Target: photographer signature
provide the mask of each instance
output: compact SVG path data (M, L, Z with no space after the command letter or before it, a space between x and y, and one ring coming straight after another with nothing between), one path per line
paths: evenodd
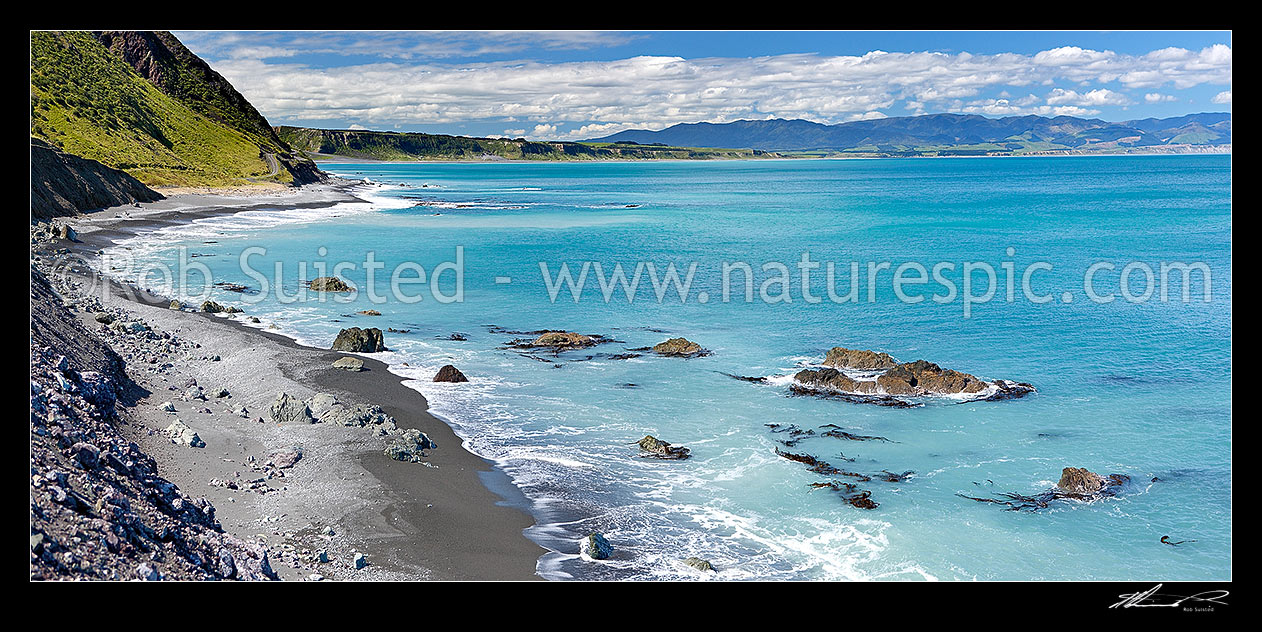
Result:
M1223 599L1230 593L1225 590L1214 590L1206 591L1189 596L1183 596L1157 593L1163 584L1159 584L1146 591L1119 595L1123 599L1109 607L1112 608L1153 607L1179 607L1188 602L1223 605L1229 605Z

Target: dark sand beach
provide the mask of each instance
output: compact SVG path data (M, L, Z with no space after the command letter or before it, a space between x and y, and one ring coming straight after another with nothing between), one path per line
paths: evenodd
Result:
M150 394L125 411L134 440L158 460L162 474L191 496L204 496L214 504L225 530L243 538L263 539L275 551L294 551L294 564L272 561L279 575L287 579L536 580L536 560L547 551L522 535L533 523L524 498L492 463L466 450L449 425L428 412L427 400L368 354L359 354L366 370L353 373L330 367L347 354L303 346L286 337L214 314L167 309L168 299L138 293L131 287L111 282L107 306L124 310L156 331L165 331L199 345L195 354L169 360L171 366L160 371L119 349L128 364L128 374ZM353 199L346 185L304 188L302 194L244 200L180 195L144 206L109 209L69 221L78 233L78 242L58 241L41 250L47 262L56 260L55 250L64 247L89 262L115 241L195 218L247 209L316 207ZM398 462L382 454L383 439L366 429L329 424L278 424L266 420L268 407L281 391L306 399L317 393L329 393L344 403L379 405L402 429L419 428L438 445L422 463ZM240 476L243 462L291 445L302 445L304 458L285 475L277 492L260 495L210 484ZM208 443L204 450L175 445L159 432L178 415ZM191 379L208 389L226 388L232 395L223 401L182 401L179 390ZM303 550L326 549L332 561L315 565L303 562ZM93 283L94 270L77 266L68 275L85 286ZM369 566L357 570L350 561L356 551L366 556ZM103 328L87 313L78 314L90 330ZM177 407L174 414L161 408L168 400Z

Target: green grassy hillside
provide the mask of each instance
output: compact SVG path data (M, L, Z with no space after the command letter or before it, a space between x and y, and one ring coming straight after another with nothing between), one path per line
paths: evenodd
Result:
M296 150L321 154L390 161L433 160L437 161L498 159L555 161L572 160L726 159L768 157L776 155L768 152L744 149L695 148L619 143L534 142L523 139L492 139L430 134L347 130L327 130L282 126L276 128L278 137Z
M294 178L287 168L274 175L263 155L281 147L261 133L250 134L213 117L209 107L204 114L158 88L117 55L112 53L89 32L31 32L31 136L43 140L65 152L91 159L122 170L150 186L229 186L261 181L291 182ZM193 93L192 80L176 78L180 86Z

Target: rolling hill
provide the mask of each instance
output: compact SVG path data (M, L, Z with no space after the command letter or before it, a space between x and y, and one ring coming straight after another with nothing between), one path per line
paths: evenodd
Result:
M392 161L528 160L551 161L580 160L719 159L764 157L770 154L759 150L687 147L622 143L536 142L523 139L495 139L420 133L349 130L329 130L299 127L281 126L275 128L279 137L295 149L318 155Z
M167 32L136 32L32 31L31 36L31 135L65 154L85 158L122 171L151 187L188 186L229 186L264 182L307 183L324 177L311 161L291 151L254 107L221 76Z

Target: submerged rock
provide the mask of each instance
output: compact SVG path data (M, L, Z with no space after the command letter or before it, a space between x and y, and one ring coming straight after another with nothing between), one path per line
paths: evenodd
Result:
M377 328L361 329L357 327L352 327L340 331L331 348L338 351L370 353L385 351L384 340L381 330Z
M660 355L671 356L685 357L705 354L705 350L698 344L681 337L669 339L652 347L652 351Z
M677 447L667 442L662 441L650 435L647 435L636 443L647 456L663 459L683 460L690 457L690 449L680 446Z
M610 558L614 551L612 546L602 534L594 532L582 538L579 542L579 554L581 558L588 561L603 560Z
M857 350L840 347L833 347L826 354L823 364L830 367L860 370L883 370L893 368L897 363L893 358L885 353L866 350Z
M332 363L333 368L354 372L362 371L364 366L364 362L362 359L353 357L342 357Z
M433 382L451 382L453 383L468 382L467 377L453 365L444 365L433 378Z
M269 411L271 419L278 423L314 423L314 419L307 404L301 400L287 393L281 393L271 405Z
M364 310L357 312L361 315L372 316L382 316L381 312L374 310L368 309L370 310Z
M326 276L324 277L319 277L309 282L308 286L310 290L321 292L348 292L352 289L346 282L339 278L334 276Z

